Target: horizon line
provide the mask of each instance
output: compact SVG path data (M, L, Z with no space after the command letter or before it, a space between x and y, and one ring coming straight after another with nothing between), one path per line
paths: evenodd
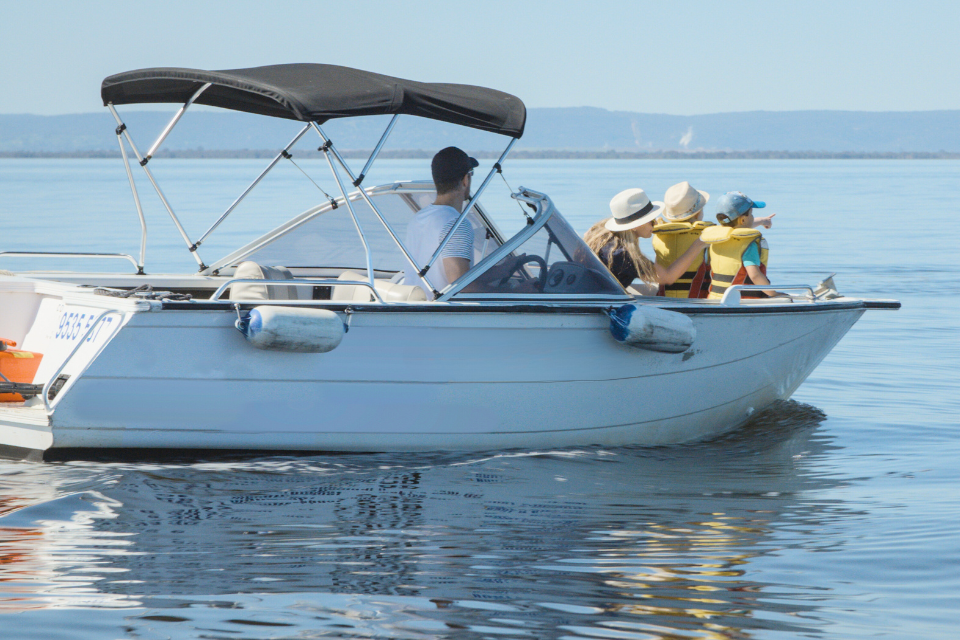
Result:
M521 149L513 152L509 158L516 160L533 159L593 160L672 159L686 160L699 159L868 159L924 159L949 160L960 159L960 152L939 151L935 152L904 151L898 152L868 152L846 151L842 152L769 150L667 150L645 151L613 150ZM257 159L272 158L277 155L277 150L228 150L185 149L181 150L160 150L154 157L160 159ZM122 157L119 150L87 150L77 151L0 151L0 159L118 159ZM431 159L434 151L419 149L400 149L381 152L380 157L384 159ZM341 155L347 158L367 158L372 150L356 149L340 150ZM483 159L498 159L501 151L475 150L469 153ZM320 159L325 156L321 151L306 150L295 154L301 159Z

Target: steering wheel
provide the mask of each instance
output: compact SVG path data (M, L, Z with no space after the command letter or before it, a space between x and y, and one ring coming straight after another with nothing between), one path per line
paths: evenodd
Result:
M540 268L539 274L537 280L537 287L538 291L543 292L546 284L547 272L547 266L545 260L541 257L537 255L520 255L515 261L507 273L499 282L497 286L502 287L506 285L507 281L525 265L529 263L536 263Z

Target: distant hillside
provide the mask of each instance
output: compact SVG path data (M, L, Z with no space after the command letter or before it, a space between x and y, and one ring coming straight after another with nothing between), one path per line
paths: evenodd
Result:
M744 151L848 153L871 154L960 152L960 111L892 112L797 111L793 112L747 112L684 116L610 111L587 107L579 108L530 108L525 133L516 150L552 150L574 152L691 152ZM115 123L107 110L100 113L54 116L0 115L0 154L101 152L116 152ZM222 150L226 151L278 149L288 142L301 127L300 123L229 112L195 110L182 119L163 147L169 151ZM500 150L504 145L503 137L412 117L401 117L386 149L431 150L454 144L476 152ZM380 116L332 121L323 126L341 149L372 149L388 119ZM128 111L122 114L140 148L145 151L172 115L171 111ZM317 147L317 135L310 133L296 148L308 149Z

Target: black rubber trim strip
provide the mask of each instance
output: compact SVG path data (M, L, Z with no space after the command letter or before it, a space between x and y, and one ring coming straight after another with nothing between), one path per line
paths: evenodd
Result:
M399 304L358 306L355 302L332 302L324 300L315 305L303 306L307 308L320 308L342 311L350 307L354 313L483 313L594 314L629 303L625 301L605 301L590 305L536 304L532 303L500 305L405 305ZM816 304L750 305L731 306L713 305L654 305L659 308L689 315L732 314L801 313L861 308L874 309L898 309L902 305L896 301L868 301L856 300L847 302L822 301ZM222 303L198 301L194 302L164 301L162 310L172 310L217 311L235 313L236 301L226 301ZM247 310L259 305L256 301L238 303L241 310ZM671 299L662 297L665 302Z
M268 456L301 457L321 455L360 455L378 452L352 452L323 450L271 449L225 449L153 448L112 448L73 447L69 448L53 448L42 452L27 449L37 456L34 461L54 462L73 461L120 462L187 462L194 463L204 461L239 461Z
M36 449L19 447L11 445L0 445L0 459L17 460L23 460L33 462L40 462L44 460L44 452Z
M456 305L444 306L438 305L396 304L378 305L372 303L360 306L356 302L317 300L315 305L295 305L306 308L319 308L342 311L349 307L354 313L376 312L381 313L427 312L454 313L566 313L595 314L607 309L631 303L629 301L606 301L590 305L527 304L483 305ZM190 304L163 301L163 310L228 311L235 314L236 301L231 301L227 304L200 301ZM259 305L257 301L239 302L240 310L248 310Z

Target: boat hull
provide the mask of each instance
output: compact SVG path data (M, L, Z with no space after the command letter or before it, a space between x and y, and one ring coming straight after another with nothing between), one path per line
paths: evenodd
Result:
M175 310L134 314L57 402L46 429L30 426L40 449L167 449L333 451L476 450L594 445L666 445L710 438L738 426L774 401L788 398L864 312L862 304L784 307L687 310L698 333L693 347L683 354L658 353L622 345L611 337L606 316L599 312L566 312L561 309L496 312L380 311L359 310L349 315L349 331L338 348L328 353L286 353L255 349L233 328L236 312ZM4 439L3 445L23 446L24 441Z

